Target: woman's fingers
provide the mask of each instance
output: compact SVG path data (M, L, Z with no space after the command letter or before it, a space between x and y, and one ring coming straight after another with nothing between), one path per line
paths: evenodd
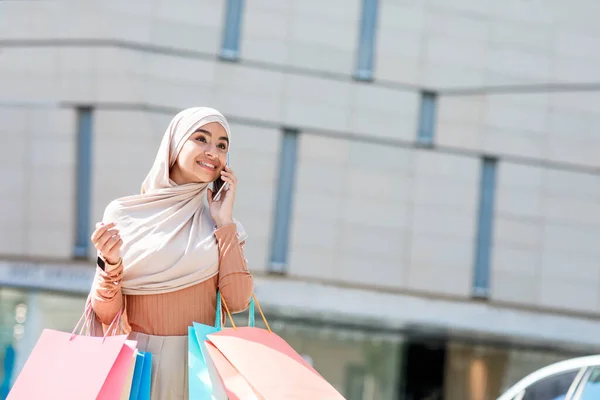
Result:
M123 242L122 238L120 237L118 229L115 229L115 223L106 223L100 222L96 224L96 228L91 237L91 239L95 247L98 251L105 259L110 264L116 264L120 258L120 249Z
M227 177L231 179L235 182L237 182L237 178L234 172L230 168L226 168L228 169L222 171L221 174L222 177Z
M222 171L221 174L221 178L230 185L228 189L232 189L232 186L236 186L237 184L237 179L235 175L232 170L229 169L229 171Z
M112 228L116 225L112 222L107 224L101 222L96 224L96 229L91 236L91 241L95 244L100 238L108 229Z
M109 239L105 246L105 253L110 254L119 251L121 246L123 242L119 235L116 235Z
M116 237L118 241L119 237L120 238L118 230L114 229L111 229L107 231L98 239L96 248L100 249L104 249L107 245L110 240Z
M123 242L119 234L118 233L113 235L100 247L98 249L100 253L109 264L117 264L120 259L121 255L121 246Z

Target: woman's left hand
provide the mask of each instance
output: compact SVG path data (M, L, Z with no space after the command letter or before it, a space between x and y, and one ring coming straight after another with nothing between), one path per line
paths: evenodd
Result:
M224 182L228 184L227 188L223 188L217 200L213 200L213 191L209 188L207 192L210 215L218 227L233 223L232 213L237 183L237 179L230 167L226 166L221 173L221 177Z

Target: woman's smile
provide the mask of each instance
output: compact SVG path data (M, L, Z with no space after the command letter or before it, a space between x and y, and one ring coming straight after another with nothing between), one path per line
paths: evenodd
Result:
M209 161L199 161L197 162L199 166L210 171L214 171L216 167L217 166L213 163Z

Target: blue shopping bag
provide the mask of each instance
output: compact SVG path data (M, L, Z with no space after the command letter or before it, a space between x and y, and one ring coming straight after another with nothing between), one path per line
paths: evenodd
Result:
M152 367L152 352L144 352L144 358L143 369L140 381L139 391L138 396L138 400L150 400L151 396L151 389Z
M136 361L129 400L150 400L151 386L152 358L152 353L148 352L137 352Z

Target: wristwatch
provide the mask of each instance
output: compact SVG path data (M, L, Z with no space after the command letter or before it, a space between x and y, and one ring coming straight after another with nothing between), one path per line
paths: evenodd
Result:
M111 264L107 261L100 255L97 258L97 265L105 272L111 272L119 266L120 266L122 262L122 258L120 258L118 262L115 264ZM108 271L106 270L107 266L110 267Z
M106 264L104 260L99 255L97 258L97 264L104 272L105 270Z

